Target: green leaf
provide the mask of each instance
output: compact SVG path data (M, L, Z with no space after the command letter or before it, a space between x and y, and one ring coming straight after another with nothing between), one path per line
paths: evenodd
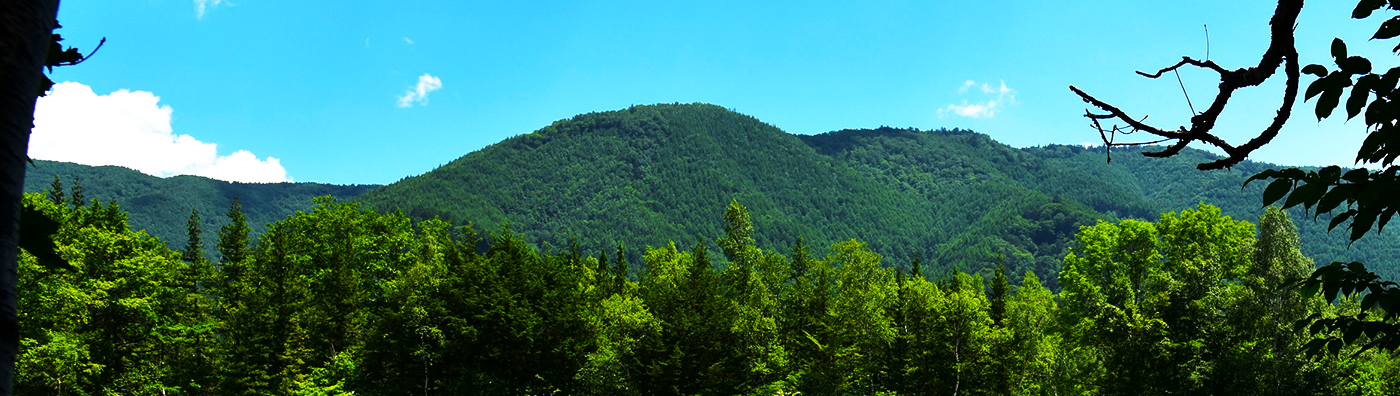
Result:
M1350 326L1344 331L1343 336L1344 343L1349 344L1353 343L1357 339L1361 336L1363 332L1361 327L1357 326Z
M1345 173L1342 177L1343 180L1354 183L1358 183L1366 181L1369 179L1369 171L1365 169L1354 169Z
M1323 92L1318 98L1316 109L1316 115L1319 120L1327 118L1339 103L1341 92L1342 94L1342 89L1338 88L1333 88Z
M1375 306L1378 302L1378 295L1374 293L1370 293L1363 297L1360 303L1360 308L1363 310L1369 310Z
M1334 58L1339 62L1347 58L1347 51L1346 44L1339 38L1335 38L1331 45L1331 53Z
M1307 178L1307 173L1301 169L1295 168L1289 168L1283 170L1279 172L1280 177L1284 178L1297 180Z
M1377 214L1369 210L1359 212L1352 222L1350 240L1353 241L1360 239L1373 225Z
M1352 272L1357 273L1365 273L1369 272L1364 264L1358 261L1353 261L1346 264L1346 268Z
M1334 187L1323 196L1319 201L1315 210L1318 214L1331 211L1341 204L1340 203L1346 200L1348 194L1344 190L1339 187Z
M1277 179L1270 183L1263 194L1263 206L1267 206L1277 201L1285 195L1292 189L1293 183L1291 180L1283 179Z
M1305 91L1305 101L1310 99L1317 95L1325 90L1328 85L1327 79L1321 78L1316 80L1309 84Z
M1325 185L1314 183L1307 183L1296 187L1288 197L1283 206L1286 209L1303 203L1306 207L1312 207L1319 199L1325 191Z
M60 226L59 222L47 216L32 206L24 205L21 210L20 221L19 247L23 249L36 257L42 266L52 269L64 269L72 271L77 270L57 254L58 248L51 238L57 233Z
M1361 0L1353 11L1352 16L1355 19L1363 19L1369 17L1373 11L1385 5L1386 0Z
M1361 110L1367 103L1371 92L1369 88L1378 78L1373 75L1368 75L1358 79L1357 83L1352 89L1351 94L1346 102L1347 118L1349 120L1360 114Z
M1341 176L1341 167L1334 165L1323 168L1317 172L1318 175L1322 183L1329 184L1337 183Z
M1382 23L1381 27L1377 31L1373 36L1372 39L1388 39L1400 35L1400 16L1396 16ZM1335 53L1335 42L1334 44L1334 55Z
M1310 355L1315 355L1320 353L1321 348L1325 347L1328 340L1326 339L1314 339L1303 346L1303 349L1306 353Z
M1302 296L1306 298L1310 298L1316 295L1322 286L1321 282L1314 281L1310 281L1303 286L1301 290Z
M1349 210L1340 214L1335 217L1329 222L1328 231L1330 231L1353 216L1357 212L1354 210Z
M1367 106L1364 120L1366 124L1371 125L1381 123L1392 116L1386 112L1388 108L1387 102L1381 97L1379 96Z
M1378 227L1378 232L1382 232L1387 224L1399 208L1392 206L1383 211L1379 219L1377 229Z
M1310 65L1303 67L1301 71L1305 74L1310 74L1314 75L1318 77L1323 77L1329 72L1325 66L1318 64L1310 64Z
M1345 72L1353 75L1370 73L1372 66L1370 61L1366 58L1358 56L1351 56L1337 61L1339 67Z
M1276 177L1279 173L1278 171L1271 169L1267 169L1252 176L1246 180L1243 186L1246 186L1253 181L1266 179Z
M1296 320L1293 326L1293 332L1300 332L1311 324L1311 320L1307 319Z

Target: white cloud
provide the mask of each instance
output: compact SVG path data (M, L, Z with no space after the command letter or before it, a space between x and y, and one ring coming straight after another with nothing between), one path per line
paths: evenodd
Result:
M442 84L439 78L430 75L426 73L420 77L416 85L409 87L405 93L398 98L398 107L404 108L413 106L415 104L427 104L427 94L441 88Z
M182 174L203 176L228 181L251 182L282 182L291 181L277 158L269 157L261 161L252 153L241 149L227 156L218 156L216 144L202 142L189 135L174 135L171 125L172 107L158 104L159 97L149 92L121 90L105 95L96 95L89 86L74 82L65 82L54 85L48 95L38 99L28 153L33 158L77 163L96 166L113 165L128 167L154 176L165 177Z
M205 13L207 8L215 7L226 2L225 0L194 0L196 8L196 15L198 19L202 19ZM231 5L233 3L227 3Z
M962 94L966 92L969 88L977 84L972 80L966 80L960 87L958 90L958 94Z
M999 86L992 86L986 83L978 84L974 81L968 79L957 90L959 95L966 94L969 89L975 86L985 95L996 95L994 98L983 101L970 103L965 99L959 104L950 104L937 110L939 117L944 117L948 112L959 116L971 118L991 118L1008 106L1018 103L1015 97L1016 91L1006 86L1003 80Z
M408 44L414 44L415 42L410 39L406 37L403 37L403 40Z

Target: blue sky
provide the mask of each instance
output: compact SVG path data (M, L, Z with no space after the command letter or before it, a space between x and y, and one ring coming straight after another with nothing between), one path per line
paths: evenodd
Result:
M1230 69L1255 64L1267 43L1272 1L1220 1L803 2L506 2L432 1L356 2L237 0L65 0L59 14L67 44L89 51L102 36L109 41L91 61L52 73L63 89L40 101L32 156L124 165L162 176L189 172L233 180L387 183L425 172L472 151L576 114L660 102L713 102L798 134L880 126L973 129L1015 147L1098 141L1082 116L1086 106L1066 88L1072 84L1168 127L1184 124L1190 113L1175 78L1148 81L1132 72L1169 66L1184 55L1205 57L1207 42L1202 26L1209 25L1210 58ZM1360 120L1315 122L1311 101L1300 105L1282 136L1252 158L1293 165L1350 164L1364 133ZM1359 52L1388 67L1388 46L1364 41L1381 21L1348 19L1353 2L1316 2L1306 7L1297 30L1304 63L1327 63L1330 39L1342 36ZM1240 141L1262 129L1280 102L1281 80L1237 94L1219 129ZM1208 71L1188 70L1180 74L1198 109L1208 102L1219 79ZM73 141L104 142L87 152Z

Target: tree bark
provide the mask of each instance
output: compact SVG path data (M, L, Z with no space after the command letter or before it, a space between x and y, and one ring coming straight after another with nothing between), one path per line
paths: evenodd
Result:
M33 116L39 87L59 4L59 0L0 0L0 396L11 395L19 340L19 325L17 315L17 274L19 217L27 156L27 146L29 135L33 127Z

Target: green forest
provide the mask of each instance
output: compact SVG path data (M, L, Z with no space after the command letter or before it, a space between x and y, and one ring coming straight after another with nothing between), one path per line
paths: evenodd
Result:
M255 395L508 394L686 395L1169 394L1384 395L1400 387L1400 358L1375 350L1310 357L1299 350L1314 335L1292 324L1315 311L1329 317L1358 311L1357 300L1342 298L1334 304L1279 287L1286 278L1310 273L1314 262L1300 251L1299 232L1286 212L1270 207L1255 224L1226 216L1216 207L1200 204L1145 220L1099 221L1077 230L1059 271L1048 280L1029 270L1014 277L1000 266L991 276L931 269L918 259L895 263L863 241L851 239L818 247L796 237L784 250L759 248L756 217L735 199L721 212L695 214L721 219L720 232L644 248L642 263L629 264L626 245L594 252L574 244L532 246L507 225L486 232L436 219L416 221L401 212L381 213L328 197L270 225L253 241L247 219L236 202L220 217L216 240L203 239L205 220L191 215L180 251L142 231L132 231L120 205L75 201L70 189L27 194L24 204L62 222L54 241L73 269L47 266L25 252L20 269L21 352L15 381L16 393L33 395L164 394Z
M1172 158L1152 159L1138 154L1159 147L1092 148L1058 145L1017 149L967 129L882 128L838 131L815 135L795 135L719 106L703 104L657 104L580 115L472 152L429 172L383 186L343 186L312 183L231 183L193 176L158 178L124 168L37 161L26 179L26 193L39 191L81 184L88 195L126 207L132 227L169 242L185 239L185 220L193 207L203 216L204 239L214 239L219 216L238 197L256 237L268 224L312 207L312 197L325 195L358 203L382 213L399 211L416 221L433 219L492 227L507 223L530 245L578 243L584 251L610 250L624 242L630 262L641 263L645 246L664 246L669 240L692 244L696 235L718 235L724 224L718 215L733 198L753 209L756 245L764 249L784 250L800 235L817 247L858 238L904 271L916 257L929 269L949 273L956 269L990 278L1000 262L1014 283L1029 270L1056 291L1060 264L1080 226L1125 219L1153 221L1159 214L1208 202L1235 218L1259 219L1263 182L1241 187L1251 175L1276 165L1246 161L1228 170L1201 172L1191 167L1217 156L1191 148ZM1329 214L1316 219L1299 206L1288 210L1298 223L1304 253L1322 262L1362 260L1386 278L1400 278L1400 234L1382 233L1350 243L1344 232L1327 233Z

